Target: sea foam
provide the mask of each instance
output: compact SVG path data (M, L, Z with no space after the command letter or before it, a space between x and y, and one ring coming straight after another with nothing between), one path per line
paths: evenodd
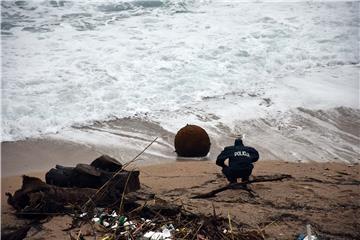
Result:
M359 2L298 2L276 3L211 1L102 1L98 2L88 1L3 1L2 9L2 141L10 141L69 131L73 127L86 126L98 121L134 117L157 123L165 129L173 133L188 122L206 126L213 134L222 135L219 126L229 128L236 135L239 122L257 119L271 119L287 115L300 107L325 110L340 107L359 108Z

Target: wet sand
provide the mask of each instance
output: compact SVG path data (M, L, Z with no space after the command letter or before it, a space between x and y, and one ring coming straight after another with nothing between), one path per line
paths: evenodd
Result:
M159 162L165 162L155 158L145 166L141 160L128 168L139 168L141 172L140 176L142 184L150 187L157 196L169 201L183 205L186 210L197 213L213 214L213 205L217 214L226 217L230 215L233 220L242 224L245 229L260 230L266 239L294 239L300 233L305 233L305 224L310 223L314 231L323 239L359 239L360 235L358 230L360 215L360 164L349 164L338 162L327 162L323 163L313 162L305 163L295 162L259 160L256 164L253 172L254 176L281 174L290 174L294 178L277 182L251 183L251 188L255 193L255 197L243 190L229 190L219 193L215 197L207 199L190 199L194 195L207 192L226 185L227 182L213 160L203 161L175 161L169 158L166 163L153 164ZM21 175L26 174L44 179L45 172L57 164L72 166L80 162L89 163L101 154L97 151L85 145L70 142L41 140L29 140L12 143L2 143L2 167L1 192L2 230L14 229L24 224L24 220L17 219L12 215L13 211L6 203L5 192L15 192L21 185ZM35 229L31 229L26 239L68 239L70 235L62 230L68 227L71 222L70 218L66 216L57 216L43 224L43 230L39 232ZM78 229L72 230L74 236ZM85 239L93 239L92 235Z
M41 139L29 139L29 140L10 142L5 142L1 143L1 171L2 177L9 176L19 175L31 172L43 172L48 170L57 164L70 166L79 163L87 163L99 155L95 150L82 144L78 144L68 141Z

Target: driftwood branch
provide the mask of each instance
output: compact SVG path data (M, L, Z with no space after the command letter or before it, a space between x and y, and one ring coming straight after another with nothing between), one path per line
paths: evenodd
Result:
M205 198L210 198L215 196L219 193L225 191L229 189L242 189L247 191L251 191L251 190L247 188L247 184L263 182L278 181L280 181L284 179L289 179L293 177L290 175L284 174L280 174L282 175L276 175L270 176L264 175L266 176L259 176L249 181L238 183L229 184L223 187L214 190L207 193L196 195L190 198L194 199Z

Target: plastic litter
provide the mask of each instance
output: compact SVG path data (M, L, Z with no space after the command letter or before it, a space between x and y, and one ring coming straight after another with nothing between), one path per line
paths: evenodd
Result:
M101 208L97 208L99 209L96 209L96 213L92 219L92 223L93 222L107 229L111 229L115 230L119 228L120 226L124 226L127 221L127 217L119 215L114 211L111 212L106 209ZM134 223L128 223L126 226L133 224Z
M136 225L133 223L135 222L129 221L125 222L123 225L125 228L125 230L132 230L136 229Z
M169 230L168 229L164 229L162 232L162 235L166 238L170 238L171 236L171 234Z
M125 225L123 224L127 221L127 217L123 216L122 215L119 219L119 224L121 225Z
M115 210L114 210L111 215L111 216L115 218L115 217L119 217L118 216Z
M152 239L150 238L156 233L153 231L148 231L150 232L146 232L143 236L146 240L148 239Z
M151 237L150 239L153 240L161 240L159 239L163 240L163 237L162 237L160 232L155 232Z
M307 236L304 235L306 234L299 234L299 235L296 240L318 240L318 239L315 235L311 235L310 238Z
M161 227L161 231L149 231L144 234L143 237L146 240L171 240L172 234L171 232L174 231L176 231L173 225L174 224L166 224L168 225L164 225Z
M114 222L116 223L112 226L111 225L111 229L117 229L119 226L118 222Z
M143 218L134 220L129 220L127 216L120 215L115 211L110 210L101 208L95 210L95 214L91 220L97 225L97 229L105 232L111 229L112 231L121 230L120 235L125 236L129 236L129 234L137 234L142 237L138 239L149 240L169 240L173 239L175 232L178 231L187 232L188 229L182 228L177 230L174 225L170 223L162 225L157 225L157 223L150 219ZM107 236L106 240L110 240L111 238Z
M311 237L307 236L303 239L305 240L317 240L317 237L313 235L309 236Z
M312 225L308 224L307 223L306 228L307 235L302 234L298 234L300 235L297 237L297 240L318 240L318 238L314 235L312 233L311 226Z

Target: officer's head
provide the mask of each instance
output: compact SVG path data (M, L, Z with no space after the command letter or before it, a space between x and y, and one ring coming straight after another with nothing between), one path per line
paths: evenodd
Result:
M241 138L237 138L234 143L234 146L244 146Z

